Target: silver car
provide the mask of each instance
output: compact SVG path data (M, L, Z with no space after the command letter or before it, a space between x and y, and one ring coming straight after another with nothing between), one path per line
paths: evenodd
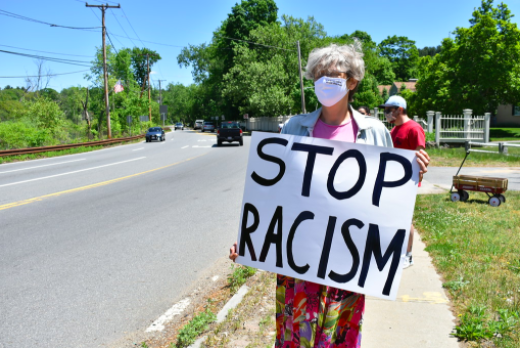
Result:
M211 122L205 121L202 127L201 132L209 131L210 132L214 132L215 130L215 126L213 122Z

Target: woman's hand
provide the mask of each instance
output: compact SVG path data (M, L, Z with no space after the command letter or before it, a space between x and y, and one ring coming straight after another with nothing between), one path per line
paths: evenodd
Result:
M230 251L229 258L234 262L236 261L234 260L238 257L237 248L237 243L236 241L230 249Z
M419 181L421 182L423 178L423 175L428 171L427 168L430 162L430 158L426 151L422 149L416 152L417 160L418 163L420 168L419 177Z

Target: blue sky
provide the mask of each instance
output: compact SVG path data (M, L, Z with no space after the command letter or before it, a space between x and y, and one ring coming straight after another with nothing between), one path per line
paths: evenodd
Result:
M293 0L277 0L279 16L285 14L301 18L312 16L323 25L328 35L340 35L358 30L366 31L378 43L388 36L406 36L415 41L418 48L426 46L436 46L458 26L467 27L473 9L480 6L481 0L337 0L331 1ZM152 81L165 80L163 86L170 82L188 84L192 83L191 69L179 68L176 58L182 47L191 44L197 45L211 40L213 32L227 16L238 0L162 0L122 0L111 5L119 3L123 9L107 10L106 21L107 28L117 49L144 45L138 39L171 45L167 46L143 42L147 47L158 52L163 58L153 69ZM0 50L19 52L84 61L92 61L96 47L101 45L101 33L88 31L57 28L1 15L0 20ZM68 26L87 27L100 26L101 10L85 8L85 2L78 0L0 0L0 9L42 21ZM35 59L7 54L0 52L0 76L22 76L33 75L36 71ZM84 73L52 77L50 87L59 90L72 86L88 86L88 81L84 79ZM65 73L89 69L79 66L49 62L45 67L55 73ZM0 87L10 86L25 86L24 78L0 78ZM512 20L517 23L520 18L520 0L504 1L515 16ZM67 54L72 56L22 50L27 49ZM100 0L90 0L89 4L101 4ZM132 37L132 40L115 35Z

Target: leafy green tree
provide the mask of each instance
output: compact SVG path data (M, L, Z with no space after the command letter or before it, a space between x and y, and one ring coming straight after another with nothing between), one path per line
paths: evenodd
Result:
M86 98L86 88L78 87L70 87L62 90L59 95L59 104L65 115L65 118L71 121L76 124L81 124L83 107L82 106L82 101L84 102Z
M47 87L40 90L39 91L39 95L47 98L55 102L59 100L59 93L55 90L51 88Z
M131 59L134 77L135 80L142 89L147 83L148 71L148 60L149 62L149 68L152 72L152 66L162 58L157 52L146 48L142 48L134 47L131 52Z
M393 66L393 70L398 80L406 80L415 77L418 59L419 59L419 53L414 41L402 36L399 37L394 35L395 36L389 36L379 44L380 54L389 59Z
M358 90L354 96L354 99L352 103L352 106L357 109L360 106L365 105L373 108L383 103L383 98L379 94L377 79L372 75L366 75L359 85Z
M418 50L419 54L419 57L422 57L428 55L432 57L441 52L441 46L439 45L436 47L425 47L421 49Z
M387 89L385 88L384 87L381 95L383 102L383 103L386 102L386 101L389 97L389 93Z
M63 120L63 113L58 104L54 101L40 95L29 108L29 115L35 122L38 132L38 139L36 140L37 146L49 145L55 143L55 139Z
M235 48L251 46L246 42L242 41L230 40L228 39L235 39L248 41L250 37L250 31L277 21L278 13L278 9L274 0L242 0L240 4L237 3L232 9L228 17L223 23L220 29L214 34L217 47L221 50L217 53L223 58L224 69L224 73L227 73L233 65L235 54L235 50L229 50L230 47Z
M418 95L416 108L421 112L428 110L437 110L448 113L460 113L465 108L473 109L475 113L494 112L499 104L511 103L516 104L520 99L520 31L515 23L511 22L512 15L506 5L502 4L494 8L492 0L483 0L481 6L473 12L469 28L456 28L455 33L455 39L443 39L441 52L434 57L426 56L421 58L419 65L419 80L416 86Z

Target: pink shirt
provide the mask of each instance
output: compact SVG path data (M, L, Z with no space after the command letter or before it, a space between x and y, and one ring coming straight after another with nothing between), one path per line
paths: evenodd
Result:
M349 142L355 143L357 137L358 127L352 117L347 123L337 126L333 125L329 125L318 119L313 131L313 136L319 138Z

